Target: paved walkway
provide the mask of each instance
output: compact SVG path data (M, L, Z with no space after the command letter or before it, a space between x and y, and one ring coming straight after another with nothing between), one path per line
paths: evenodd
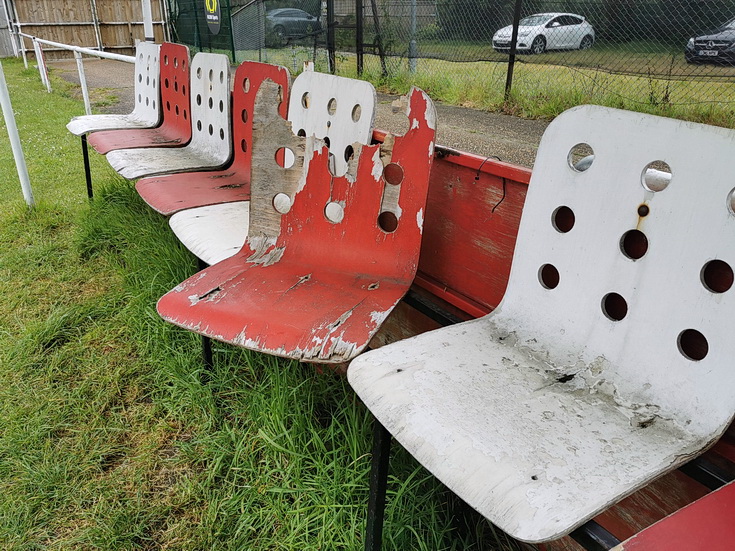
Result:
M547 125L548 121L526 120L515 117L437 103L438 130L437 143L446 146L486 156L496 156L505 161L532 168L540 138ZM85 73L89 87L117 90L119 101L106 109L107 112L126 113L133 111L133 65L118 61L85 59ZM404 130L406 118L392 115L391 103L395 97L378 93L378 113L376 119L376 127L398 133ZM77 69L74 60L50 61L50 67L58 70L60 75L70 81L78 83Z

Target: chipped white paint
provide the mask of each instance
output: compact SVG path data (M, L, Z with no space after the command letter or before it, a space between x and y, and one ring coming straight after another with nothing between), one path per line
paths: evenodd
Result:
M499 527L522 541L537 542L558 538L628 494L711 446L731 422L735 408L734 332L735 288L716 294L703 285L702 267L715 258L735 267L735 221L725 201L734 185L729 166L735 146L735 131L599 107L585 106L566 111L549 126L540 145L523 213L509 285L503 302L490 316L428 333L357 357L348 370L349 381L373 413L418 460L461 497ZM672 172L669 185L661 192L647 191L641 182L645 167L656 160L668 163ZM649 249L636 261L622 253L621 237L633 229L644 233ZM585 172L575 171L567 161L567 153L578 143L590 144L596 156ZM697 362L681 353L697 354L690 342L679 343L678 336L688 328L701 332L709 342L708 354ZM622 313L611 306L603 313L604 297L614 291L627 301L627 312L619 322L609 319ZM555 265L559 274L559 286L541 285L542 265ZM574 226L564 234L564 220L553 220L560 205L574 212Z
M137 45L135 61L134 108L130 114L125 115L103 114L74 117L67 125L68 130L77 136L90 132L115 129L136 128L151 128L157 126L161 118L160 93L160 84L159 80L160 70L159 55L160 45L147 42L141 42Z
M368 82L316 72L312 70L305 70L293 81L289 103L289 119L292 123L294 132L308 136L312 135L327 140L333 157L335 175L342 176L347 171L348 165L345 152L356 142L367 144L371 141L376 107L376 95L374 87Z
M232 143L230 117L229 57L221 54L197 53L191 63L191 77L190 81L192 136L190 143L182 148L147 148L114 150L107 154L107 158L112 167L125 178L133 179L156 174L212 169L224 166L232 156Z
M227 204L201 207L178 212L171 217L169 223L175 235L196 256L210 265L230 257L241 249L246 237L249 220L249 202L236 202Z

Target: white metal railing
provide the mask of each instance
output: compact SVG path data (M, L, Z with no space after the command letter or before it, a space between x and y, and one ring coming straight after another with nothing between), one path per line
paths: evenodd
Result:
M0 103L9 137L24 198L29 207L34 206L34 200L30 184L29 176L14 115L2 66L0 62Z

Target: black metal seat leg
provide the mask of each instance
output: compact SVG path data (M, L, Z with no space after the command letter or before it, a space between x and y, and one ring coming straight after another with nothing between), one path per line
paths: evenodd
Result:
M382 547L382 538L387 482L389 470L389 464L390 450L392 438L390 434L376 418L373 427L373 440L369 498L365 546L365 551L380 551Z
M201 337L203 362L206 368L210 371L213 367L213 359L212 342L210 338L206 336L202 335ZM205 262L199 258L197 258L198 270L200 271L210 266Z
M90 200L93 199L93 192L91 172L90 166L88 146L87 138L86 134L82 134L81 139L83 160L84 164L85 176L88 197Z

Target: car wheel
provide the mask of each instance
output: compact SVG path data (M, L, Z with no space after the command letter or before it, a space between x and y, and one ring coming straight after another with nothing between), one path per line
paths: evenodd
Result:
M284 26L277 25L279 26L275 26L273 30L276 41L277 44L281 46L285 46L288 41L285 30Z
M546 48L546 39L542 36L537 36L533 41L531 45L530 50L532 54L541 54L545 52Z
M581 50L585 50L591 48L593 44L593 39L591 35L585 35L582 39L580 43L579 49Z

